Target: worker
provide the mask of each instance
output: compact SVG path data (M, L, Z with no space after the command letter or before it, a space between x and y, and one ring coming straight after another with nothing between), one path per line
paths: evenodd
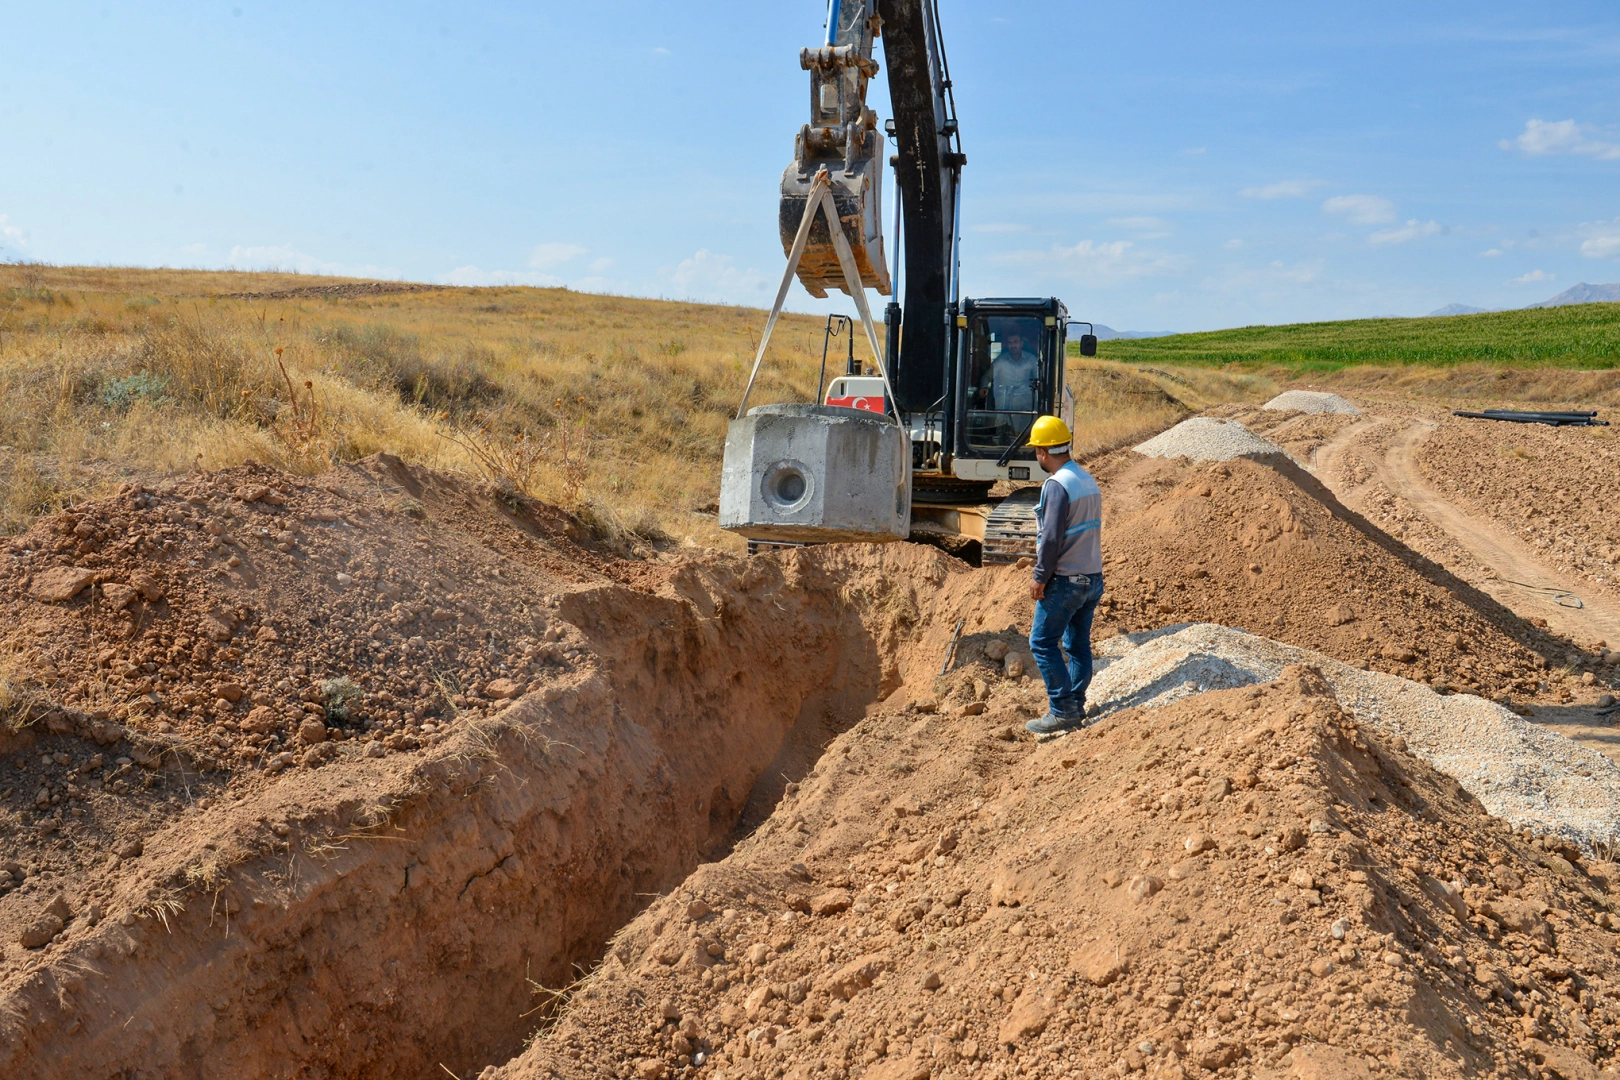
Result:
M1035 420L1027 440L1047 477L1035 510L1039 532L1030 593L1036 604L1029 645L1049 695L1048 713L1027 723L1025 728L1039 736L1052 736L1084 725L1086 694L1094 672L1090 636L1095 610L1103 592L1100 538L1101 496L1096 479L1070 457L1073 433L1061 418L1044 414Z
M1011 330L1004 334L1001 351L981 380L977 390L980 404L1002 411L1035 411L1035 387L1040 375L1037 351L1026 351L1022 332Z

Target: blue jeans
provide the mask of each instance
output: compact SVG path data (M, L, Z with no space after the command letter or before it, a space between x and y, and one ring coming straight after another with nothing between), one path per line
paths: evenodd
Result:
M1090 638L1095 610L1104 590L1101 573L1091 576L1088 586L1076 585L1066 578L1054 578L1046 586L1043 598L1037 602L1029 641L1032 653L1047 688L1052 713L1067 719L1078 719L1084 716L1086 692L1094 673Z

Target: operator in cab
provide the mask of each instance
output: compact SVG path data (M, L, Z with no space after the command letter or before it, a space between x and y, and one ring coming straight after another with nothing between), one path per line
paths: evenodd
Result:
M1024 335L1017 329L1009 329L1003 337L1001 350L981 379L977 391L980 407L1005 412L1030 412L1036 409L1036 387L1040 374L1038 347L1026 349Z
M1103 592L1100 534L1102 501L1099 486L1089 472L1071 459L1072 433L1062 418L1046 415L1034 421L1028 441L1047 476L1035 512L1038 523L1037 553L1029 592L1036 604L1029 645L1048 692L1048 713L1025 724L1036 736L1054 736L1084 726L1086 695L1094 671L1090 637L1095 611Z

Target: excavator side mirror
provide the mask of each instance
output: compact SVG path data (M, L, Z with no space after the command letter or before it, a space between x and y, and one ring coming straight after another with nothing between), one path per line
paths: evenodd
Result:
M1080 354L1084 357L1093 357L1097 355L1098 339L1095 334L1083 334L1080 339Z

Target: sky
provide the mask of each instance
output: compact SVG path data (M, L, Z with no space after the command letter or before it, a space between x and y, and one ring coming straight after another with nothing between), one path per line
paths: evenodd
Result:
M797 50L820 42L826 6L817 0L458 3L0 3L0 261L291 270L476 285L517 283L768 307L784 266L775 222L778 184L809 103ZM939 0L965 146L962 289L970 296L1058 295L1074 315L1120 329L1181 330L1428 312L1447 303L1506 308L1543 300L1577 282L1620 282L1620 5L1608 2L1244 3ZM794 285L791 311L850 311L846 296L818 302ZM870 103L888 116L881 74Z

